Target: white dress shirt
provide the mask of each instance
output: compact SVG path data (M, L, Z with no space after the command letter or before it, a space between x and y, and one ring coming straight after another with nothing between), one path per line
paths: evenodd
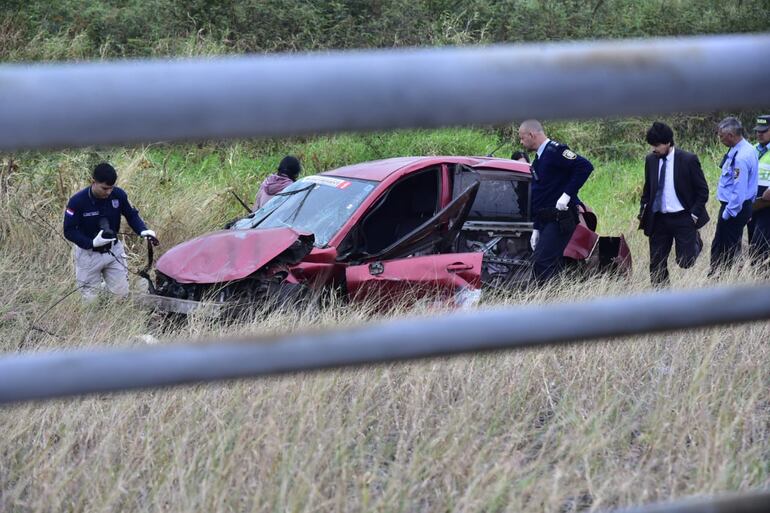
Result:
M550 141L551 140L547 138L538 148L536 152L537 158L540 158L545 148Z
M666 158L666 173L665 182L663 185L663 190L661 204L661 212L666 213L674 213L683 211L684 209L675 192L674 179L675 168L674 163L674 156L675 150L673 145ZM660 180L660 172L663 163L663 159L659 159L658 177ZM659 182L658 187L662 186Z

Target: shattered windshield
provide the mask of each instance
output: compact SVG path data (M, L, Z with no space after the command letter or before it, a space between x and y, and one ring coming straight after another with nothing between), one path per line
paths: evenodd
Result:
M237 230L249 229L257 227L261 228L290 227L298 231L313 233L315 237L315 246L324 247L376 186L376 182L355 179L316 175L304 178L294 183L275 196L262 207L247 217L236 222L231 228Z

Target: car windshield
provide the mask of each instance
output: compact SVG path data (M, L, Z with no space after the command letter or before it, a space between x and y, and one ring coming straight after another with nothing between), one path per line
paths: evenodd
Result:
M303 178L294 183L272 198L263 206L252 214L234 223L231 229L240 230L255 228L272 228L288 226L298 231L314 233L316 247L325 247L332 238L375 187L376 183L370 181L317 175Z

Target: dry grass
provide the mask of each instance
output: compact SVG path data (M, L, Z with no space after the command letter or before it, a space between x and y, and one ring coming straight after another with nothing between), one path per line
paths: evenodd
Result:
M767 322L543 350L495 354L156 391L22 405L0 410L0 511L573 511L613 507L698 494L766 487L770 484L770 360ZM129 305L109 300L94 306L82 306L75 294L45 312L74 287L68 245L42 226L59 226L61 205L55 191L43 192L30 181L12 179L0 196L0 279L0 352L52 349L144 343L138 337L151 329L147 316ZM197 319L165 336L192 337L240 333L277 333L350 324L403 314L436 315L425 307L383 313L362 307L340 305L326 310L284 314L225 327ZM581 300L607 294L623 295L648 289L646 239L634 232L629 239L635 258L635 274L629 282L598 279L582 283L566 281L540 291L489 296L486 304L517 304ZM199 208L214 192L201 188L170 196L141 195L164 242L183 240L202 228L183 214ZM673 272L674 287L707 287L705 253L693 270ZM760 279L747 264L723 279L730 283ZM142 264L141 246L134 245L133 269ZM140 179L142 167L138 162L126 186ZM167 227L176 221L173 236Z

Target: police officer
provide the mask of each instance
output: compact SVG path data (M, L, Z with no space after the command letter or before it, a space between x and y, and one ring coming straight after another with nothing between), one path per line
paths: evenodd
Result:
M577 205L579 205L578 192L593 170L593 165L585 158L571 151L567 146L548 139L540 122L536 120L527 120L521 124L518 131L521 144L529 151L537 151L532 164L533 181L531 191L531 206L534 228L530 241L533 251L533 272L535 280L541 284L553 277L561 268L564 251L578 223Z
M716 230L711 249L711 269L709 275L713 275L722 267L731 266L740 253L743 230L751 216L752 204L756 196L758 181L758 162L756 150L743 137L743 129L739 120L733 117L727 117L718 124L718 135L721 142L729 148L720 165L721 173L717 191L717 197L721 204Z
M754 129L758 143L755 148L757 152L758 162L758 182L757 199L754 204L749 233L749 241L754 257L760 262L767 260L770 256L770 207L767 203L770 203L770 153L768 144L770 143L770 115L758 116Z
M141 236L150 239L154 245L158 243L155 232L146 227L137 210L130 205L125 191L114 185L117 180L116 170L109 163L101 163L93 168L91 185L80 191L70 198L65 209L63 228L65 237L75 244L74 251L77 284L84 299L89 301L95 298L103 280L108 290L119 297L125 297L128 293L128 271L123 244L115 237L120 230L121 215L125 216L132 229Z

